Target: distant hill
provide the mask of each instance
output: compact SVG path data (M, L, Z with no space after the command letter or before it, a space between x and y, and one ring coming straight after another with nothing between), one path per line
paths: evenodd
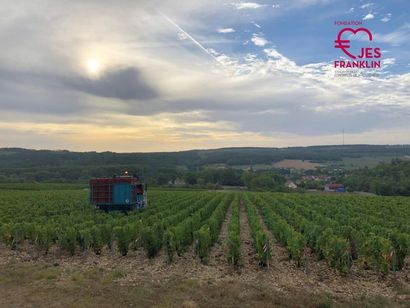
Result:
M357 158L365 156L401 156L410 155L410 145L347 145L343 146L321 146L274 148L227 148L207 150L194 150L175 152L133 153L95 152L74 152L63 150L59 151L43 150L33 150L17 148L0 148L0 168L21 168L47 166L94 165L130 165L165 166L169 167L180 166L195 167L213 164L240 165L251 164L270 164L285 159L291 159L310 160L316 162L338 161L344 158Z
M337 145L329 146L290 147L286 148L227 148L207 150L195 150L176 152L143 153L83 152L40 150L33 150L17 148L0 148L0 181L17 181L22 179L27 180L42 181L60 179L66 181L84 180L91 176L110 175L126 169L147 177L159 170L194 170L211 165L220 164L228 167L241 165L272 164L287 159L307 160L318 163L338 162L347 159L366 157L403 157L410 154L410 145Z

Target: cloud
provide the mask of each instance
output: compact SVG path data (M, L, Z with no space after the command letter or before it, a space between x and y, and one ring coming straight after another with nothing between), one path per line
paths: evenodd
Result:
M125 68L108 71L99 78L94 79L90 78L72 78L68 79L64 82L66 86L71 87L74 89L90 94L101 97L116 98L123 100L146 99L151 99L157 97L158 94L154 88L145 81L138 69L129 67L130 68Z
M252 24L256 27L260 29L262 27L260 25L255 22L252 22Z
M283 5L283 8L286 9L296 9L305 8L311 6L316 6L325 5L330 3L334 0L288 0L287 2L286 0L286 5ZM279 4L277 4L276 7L279 7Z
M258 34L254 33L251 39L251 40L254 44L255 45L260 47L264 47L268 42L261 34Z
M396 59L394 58L386 58L382 60L382 64L383 68L393 65L396 63Z
M374 3L368 3L361 5L361 9L364 9L374 6Z
M237 8L236 9L240 10L245 9L256 9L264 7L266 7L266 5L265 4L261 4L254 2L239 2L235 3L232 3L233 6Z
M224 34L229 33L234 33L235 31L235 29L231 28L220 28L216 30L218 31L216 32Z
M406 23L393 31L385 34L379 33L374 34L374 41L389 44L395 46L399 46L410 41L410 23Z
M274 10L264 1L259 3L271 9L235 8L218 0L177 2L168 0L151 2L120 0L116 2L91 0L86 2L75 0L63 3L46 0L16 6L13 0L1 6L0 35L0 144L4 146L23 146L83 150L150 151L231 146L280 146L335 143L343 127L349 132L345 134L351 142L370 143L409 143L410 94L409 90L410 76L400 64L410 62L399 53L406 54L406 49L390 48L391 52L383 64L393 71L399 67L403 70L394 75L386 70L382 77L358 78L336 78L329 57L315 51L315 59L310 58L311 52L290 50L288 33L273 27L271 23L277 15L285 30L290 16L304 22L307 14L314 11L326 15L329 1L313 0L286 1L281 10ZM390 23L374 34L374 39L391 44L405 44L409 39L409 29L407 24L397 29ZM83 63L91 58L100 58L102 70L99 78L89 78ZM220 25L233 27L236 35L217 35ZM266 34L250 32L252 20L263 26ZM318 44L317 39L302 31L311 44ZM271 46L266 37L275 37L276 48ZM247 38L253 43L242 47ZM326 42L334 41L333 33Z
M392 15L393 14L389 13L387 15L380 19L380 21L385 22L389 22L391 19Z
M389 44L393 46L400 46L406 43L410 42L410 23L406 23L389 33L373 33L373 41L378 43L382 43ZM365 33L361 32L354 35L353 34L349 35L349 40L355 40L364 41L368 42L368 37Z
M363 20L369 20L374 19L375 16L373 15L375 14L369 13L363 17Z

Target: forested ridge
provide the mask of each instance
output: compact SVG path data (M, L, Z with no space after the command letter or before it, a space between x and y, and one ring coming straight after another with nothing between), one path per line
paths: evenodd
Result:
M124 170L139 174L147 179L155 179L154 184L166 184L170 179L171 174L173 178L183 176L187 178L187 183L192 175L202 169L211 166L223 165L227 168L240 165L249 167L258 164L271 164L286 159L310 160L316 162L335 162L340 161L344 158L357 158L365 156L399 156L410 155L410 145L389 146L381 145L346 145L344 146L321 146L278 148L228 148L209 150L195 150L176 152L148 153L80 152L41 150L34 150L15 148L0 148L0 182L30 182L34 181L41 182L83 182L92 177L112 175ZM241 174L233 176L229 175L229 181L221 180L221 184L232 185L240 185L239 180ZM218 172L214 171L198 178L212 178Z

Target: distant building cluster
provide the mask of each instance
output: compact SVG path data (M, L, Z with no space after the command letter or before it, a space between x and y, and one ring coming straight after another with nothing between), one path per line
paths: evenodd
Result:
M282 167L277 169L280 174L286 178L286 182L285 186L290 190L304 189L312 191L320 191L341 193L346 192L346 188L343 184L339 183L340 178L344 177L344 173L345 171L340 168L323 168L317 167L314 169L302 169L288 166L286 167Z
M340 193L346 192L345 186L342 184L333 183L331 184L326 184L324 190L327 192L342 192Z

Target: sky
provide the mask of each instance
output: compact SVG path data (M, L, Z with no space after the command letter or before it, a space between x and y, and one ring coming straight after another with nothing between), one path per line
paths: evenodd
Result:
M359 1L345 0L277 0L272 1L170 0L157 1L125 0L70 0L0 0L0 147L19 147L39 149L64 149L80 151L148 152L250 146L276 147L341 144L343 129L347 144L410 144L410 0ZM342 26L335 25L335 21L361 21L374 35L371 43L361 36L352 34L348 37L355 52L364 47L379 47L382 52L382 69L373 74L373 70L364 70L369 75L358 77L336 77L333 60L347 60L341 50L334 47L334 42Z

